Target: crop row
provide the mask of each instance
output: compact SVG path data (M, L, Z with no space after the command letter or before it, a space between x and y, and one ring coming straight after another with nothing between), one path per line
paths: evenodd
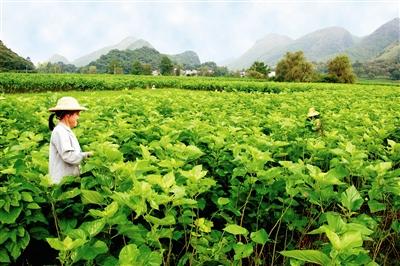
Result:
M36 92L59 91L72 91L70 90L80 91L116 90L146 88L176 88L192 90L204 90L233 92L237 91L248 92L257 92L274 93L300 91L306 91L312 89L333 89L352 86L356 89L361 86L351 85L325 84L319 84L303 83L305 84L291 83L265 82L261 81L235 78L217 78L195 77L151 76L115 75L91 75L69 74L32 74L0 73L0 93L17 93Z

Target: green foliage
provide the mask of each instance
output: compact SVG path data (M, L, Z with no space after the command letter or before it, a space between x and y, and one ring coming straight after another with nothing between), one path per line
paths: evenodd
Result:
M33 64L29 59L25 59L19 56L14 52L5 46L1 40L0 42L0 72L13 71L28 71L30 72L35 69L34 65Z
M98 59L90 63L89 66L96 66L98 73L114 73L114 65L117 67L119 72L127 74L134 72L133 67L133 62L138 62L142 64L149 64L153 70L154 69L158 68L161 61L162 55L156 50L152 48L147 47L143 47L138 49L132 50L126 50L122 51L118 50L112 50L105 55L103 55Z
M143 73L144 71L143 66L139 61L135 61L134 63L133 61L131 73L134 75L142 75L145 73Z
M74 130L84 150L93 150L95 155L83 163L81 177L66 177L60 185L51 186L47 177L48 141L50 134L47 128L48 106L52 106L64 92L48 92L33 94L3 94L0 103L0 229L0 261L10 264L30 260L22 252L29 247L34 237L55 249L60 265L276 265L310 263L341 265L395 264L398 260L400 222L397 216L400 210L399 161L399 86L278 83L198 78L90 75L90 79L77 75L1 75L0 83L11 90L19 88L47 90L53 88L116 88L137 85L198 89L193 91L175 89L68 92L91 110L81 114L80 123ZM311 105L324 117L324 136L306 130L303 122Z
M251 78L260 79L264 79L265 77L265 75L257 71L253 70L250 70L246 71L246 76Z
M328 62L328 73L332 78L332 80L334 80L340 83L354 83L355 79L355 76L349 59L348 56L344 55L339 55L341 56L337 56L333 59Z
M308 84L304 86L300 86L294 83L260 82L260 80L253 80L234 78L222 78L161 76L157 77L120 75L108 75L100 74L96 75L68 74L62 75L40 74L30 74L0 73L0 93L33 92L60 91L68 91L75 90L79 91L96 90L116 90L146 88L150 88L154 85L157 88L176 88L192 90L202 90L235 92L274 93L299 91L307 91L314 88L340 88L340 85L334 85ZM149 65L143 65L145 74L151 74L151 69L146 67Z
M269 73L270 71L270 68L263 62L257 61L252 64L252 66L247 70L246 74L251 77L258 78L254 71L262 75L260 76L265 78Z
M160 73L163 75L171 75L173 70L173 66L172 62L167 56L163 56L161 59L160 66L159 64Z
M308 82L312 81L313 75L314 74L313 67L311 63L307 62L302 51L295 52L287 52L285 56L278 63L276 67L276 78L278 81L299 82Z
M352 65L354 72L358 78L368 78L372 79L383 78L395 80L399 80L398 76L396 76L397 71L400 67L400 59L398 56L396 60L383 60L379 59L371 61L363 62L362 63L357 61Z
M73 65L71 64L66 64L62 62L53 63L47 62L46 62L38 65L37 70L37 72L42 73L76 73L78 69ZM88 73L90 73L89 70ZM93 73L93 68L92 71Z

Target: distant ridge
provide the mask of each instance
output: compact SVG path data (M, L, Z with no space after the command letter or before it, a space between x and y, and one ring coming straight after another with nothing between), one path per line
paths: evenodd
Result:
M0 71L24 71L33 70L34 66L32 62L20 56L16 53L4 45L2 41L0 39Z
M88 54L81 57L71 62L76 66L79 67L84 66L95 60L99 59L101 56L106 54L112 50L124 50L128 49L133 50L143 47L146 47L153 48L151 44L144 40L135 38L130 36L124 39L120 42L114 45L108 46L100 49Z
M302 50L308 60L312 61L321 62L326 61L338 54L348 54L352 61L356 60L363 62L373 60L384 53L392 46L395 47L400 38L400 19L396 18L381 26L372 33L362 38L357 37L353 35L344 28L336 27L330 27L318 30L303 36L293 41L289 37L274 34L270 34L258 41L247 51L242 55L236 59L231 61L227 66L232 70L244 69L249 67L255 61L261 61L273 67L288 51L295 51ZM385 58L393 56L397 56L398 49L394 48L391 52L386 54Z
M65 64L69 64L70 63L67 58L63 56L58 54L54 54L54 55L50 57L47 61L48 62L53 63L57 63L61 62Z

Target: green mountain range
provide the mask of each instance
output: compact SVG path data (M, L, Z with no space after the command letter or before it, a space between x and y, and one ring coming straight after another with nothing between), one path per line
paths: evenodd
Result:
M241 56L227 64L230 69L235 70L248 68L254 61L261 61L271 66L276 65L286 52L302 50L309 61L324 62L339 54L347 54L353 62L357 60L361 62L372 61L388 51L384 58L398 56L396 48L390 52L392 46L399 42L400 38L400 18L395 18L380 27L369 35L362 38L357 37L353 35L344 28L336 27L332 27L321 29L294 40L286 36L271 34L258 41L247 51Z
M143 64L147 64L151 65L152 69L158 69L160 65L163 56L168 56L172 62L182 65L184 67L188 68L200 65L200 61L196 53L189 51L180 54L174 55L166 55L162 54L155 49L146 46L133 50L128 49L124 50L119 50L115 49L102 56L98 59L90 63L89 66L96 66L96 72L101 73L113 72L110 70L110 66L116 66L122 68L124 73L130 73L131 71L133 62L138 61Z
M89 64L89 63L98 59L103 55L104 55L111 51L116 49L119 50L124 50L128 49L133 50L146 46L147 47L153 48L150 43L144 40L135 38L136 37L127 37L120 42L114 45L108 46L105 47L78 58L78 59L72 61L72 65L73 64L78 67L84 66Z
M0 41L0 71L27 71L35 69L33 63L29 60L25 59L14 52L10 49L5 46L1 40Z
M106 71L106 65L110 63L109 61L116 58L124 64L124 69L128 69L128 65L131 65L133 61L127 62L130 60L139 61L142 63L151 64L153 68L157 68L163 55L158 52L150 43L142 39L138 39L134 37L127 37L117 44L105 47L90 53L70 62L78 67L89 65L95 65L100 73ZM186 51L182 53L174 55L167 55L172 61L178 64L189 67L200 65L200 61L198 55L192 51ZM68 60L63 56L56 54L46 61L53 63L61 62L68 64ZM141 49L146 48L148 49Z

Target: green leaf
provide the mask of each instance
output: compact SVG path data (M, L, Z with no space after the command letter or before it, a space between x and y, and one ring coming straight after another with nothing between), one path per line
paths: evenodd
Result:
M359 210L363 202L363 200L360 195L356 188L353 185L346 190L346 191L341 194L341 201L342 205L348 209L350 211L354 211Z
M80 189L76 188L75 188L71 190L63 193L57 198L57 201L62 201L68 199L73 198L81 194L81 193Z
M130 244L125 246L124 246L120 252L119 256L119 260L120 266L128 266L135 265L135 263L140 255L140 253L136 245L134 244Z
M350 231L345 233L341 236L340 243L340 250L347 250L352 248L361 247L363 243L362 236L360 232L356 231Z
M5 169L0 171L0 173L5 174L15 175L16 173L16 169L12 167Z
M108 251L108 247L107 246L103 241L97 240L95 243L91 244L86 244L78 248L76 257L74 260L75 262L82 259L85 260L89 261L90 260L94 260L98 255L106 253Z
M0 245L4 243L8 238L9 236L7 231L6 233L4 229L4 233L3 231L0 235Z
M33 199L31 193L24 191L22 193L21 191L22 200L26 201L27 202L33 202Z
M57 238L46 238L46 240L53 249L60 251L64 251L64 246L62 241L61 241Z
M5 249L1 249L0 252L0 262L3 263L9 263L11 262L8 254L6 250Z
M331 212L327 212L326 215L327 221L330 229L335 232L340 234L345 232L346 230L346 224L338 213Z
M89 233L90 237L93 237L100 233L104 227L106 223L104 219L100 219L89 222L85 222L79 227L82 229L88 233Z
M325 232L332 245L334 249L339 250L341 249L341 242L339 236L334 232L327 227L325 227Z
M266 229L261 229L255 232L252 232L250 235L251 240L256 243L264 245L269 239L268 233L264 230Z
M155 225L174 225L176 222L175 217L172 215L168 215L165 217L161 219L150 215L146 215L144 218L149 222Z
M253 252L253 247L251 244L247 244L239 243L237 244L235 244L233 248L235 252L234 259L235 260L240 260L243 258L249 257Z
M21 253L21 249L17 243L12 242L11 244L7 245L7 249L9 250L11 257L15 260L19 257Z
M213 226L213 222L205 219L206 218L198 218L200 219L196 219L195 224L199 229L201 232L210 233Z
M380 211L386 210L386 205L383 203L381 203L375 200L370 200L369 202L368 200L368 205L372 214L373 213Z
M175 177L173 172L169 172L169 173L163 176L161 186L165 192L166 191L172 186L175 185Z
M118 211L119 207L117 202L115 201L114 201L103 210L105 211L101 211L94 209L90 209L89 212L92 215L96 217L110 218L111 217Z
M248 234L248 230L245 228L235 224L231 224L231 225L226 226L223 230L229 233L236 235L246 235Z
M61 251L68 251L74 249L83 245L86 241L83 239L79 239L73 240L68 236L62 241L61 241L57 238L46 238L47 241L52 248Z
M85 204L100 204L104 203L104 197L98 192L97 191L85 190L82 189L81 191L82 203Z
M294 258L299 260L313 263L321 265L328 265L331 263L331 259L325 254L323 252L316 250L294 250L290 251L284 251L280 252L283 256Z
M230 202L229 198L220 197L220 199L219 197L217 202L219 206L220 205L222 206L228 204Z
M4 209L0 209L0 222L6 224L13 224L19 216L22 210L22 207L19 207L15 208L11 208L9 212L5 211Z
M33 202L34 203L28 203L27 206L28 209L41 209L41 208L37 203Z

